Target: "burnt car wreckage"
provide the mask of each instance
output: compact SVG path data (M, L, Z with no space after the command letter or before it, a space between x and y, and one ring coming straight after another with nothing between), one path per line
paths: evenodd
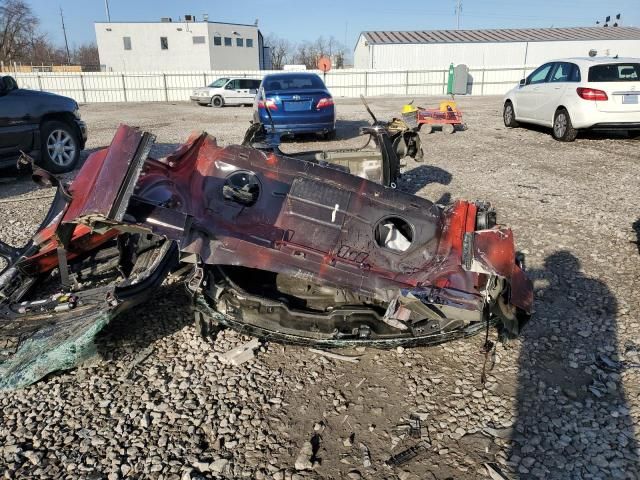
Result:
M154 136L134 128L120 125L110 146L92 154L69 186L45 171L34 169L35 180L57 186L56 198L36 235L20 250L0 242L0 253L9 263L0 274L0 390L31 384L52 371L69 368L92 353L94 336L115 316L150 297L172 271L188 269L184 282L193 293L196 315L202 328L228 327L271 340L324 347L363 345L386 347L436 344L480 332L494 323L504 336L516 335L532 313L532 287L515 252L512 231L496 224L495 213L488 204L459 201L447 208L388 187L398 174L399 164L388 129L375 125L362 132L372 136L378 148L374 157L367 153L285 155L265 139L265 130L252 125L242 145L220 146L207 133L196 133L166 158L149 158ZM372 169L362 167L373 158Z

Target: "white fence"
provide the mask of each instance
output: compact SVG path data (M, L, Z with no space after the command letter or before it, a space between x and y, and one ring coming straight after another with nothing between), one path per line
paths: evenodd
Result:
M113 102L165 102L188 101L193 88L205 86L221 76L239 76L249 78L259 78L268 73L282 73L265 71L203 71L199 72L177 72L119 73L115 72L15 73L15 77L21 87L51 92L71 97L80 103ZM327 86L335 97L346 97L392 95L445 95L447 89L448 69L434 70L383 71L346 69L327 72L325 79ZM469 68L468 93L472 95L484 95L503 94L534 68L526 66L493 68Z

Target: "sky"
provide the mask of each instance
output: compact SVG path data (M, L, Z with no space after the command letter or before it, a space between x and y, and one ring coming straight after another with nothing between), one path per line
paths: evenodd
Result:
M155 21L164 16L172 17L174 21L190 13L202 20L202 13L208 13L211 21L252 24L258 18L260 31L265 35L272 33L295 42L333 36L352 50L361 30L420 30L456 28L455 0L404 0L398 3L387 0L323 0L314 2L302 0L205 0L109 0L111 21ZM596 20L603 20L608 15L622 14L623 25L640 27L640 11L637 0L462 0L461 28L469 29L484 28L517 28L583 26L595 26ZM105 0L26 0L40 19L42 28L54 42L62 45L64 40L60 20L60 6L63 11L70 47L95 40L93 21L106 21Z

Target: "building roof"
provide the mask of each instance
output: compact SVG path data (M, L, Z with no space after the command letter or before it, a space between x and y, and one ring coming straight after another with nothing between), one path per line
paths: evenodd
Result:
M365 31L361 33L370 44L427 44L450 43L479 43L512 42L572 41L587 40L640 40L640 28L634 27L573 27L571 28L502 29L464 30L436 30L414 31Z
M208 20L187 21L183 20L172 20L170 21L103 21L98 21L94 22L95 25L116 24L161 24L165 25L180 24L188 23L186 24L201 23L216 24L238 26L250 27L255 28L259 28L258 25L252 24L233 23Z

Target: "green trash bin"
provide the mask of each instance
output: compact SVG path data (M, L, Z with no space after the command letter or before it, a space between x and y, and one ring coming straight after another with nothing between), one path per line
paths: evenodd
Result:
M447 94L451 95L452 93L453 95L454 77L455 77L454 70L454 66L452 62L449 67L448 77L447 84Z

